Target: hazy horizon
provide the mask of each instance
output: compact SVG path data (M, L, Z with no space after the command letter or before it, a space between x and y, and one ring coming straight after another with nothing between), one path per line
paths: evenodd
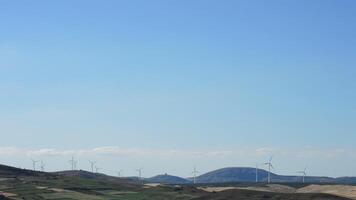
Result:
M104 173L116 174L116 170L124 169L124 176L136 175L135 169L144 167L143 176L147 177L164 173L185 177L189 176L195 164L201 173L224 167L241 166L254 166L265 162L270 156L274 156L275 173L292 175L308 166L308 175L343 176L356 176L356 66L356 19L355 14L356 2L351 0L339 1L326 0L304 1L287 1L279 0L267 1L200 1L98 1L26 1L0 1L0 123L2 139L0 143L0 163L29 168L33 167L30 158L45 160L48 171L70 169L68 161L73 154L79 159L78 168L89 170L88 160L96 160Z

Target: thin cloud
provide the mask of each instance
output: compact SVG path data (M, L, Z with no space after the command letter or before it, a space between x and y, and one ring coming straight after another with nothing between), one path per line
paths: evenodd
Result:
M241 157L263 157L271 155L282 156L290 156L298 158L312 158L316 157L333 158L344 156L349 156L355 158L355 150L347 149L321 149L305 148L300 150L269 148L267 147L252 149L224 150L201 151L189 150L150 149L138 148L122 148L115 146L104 146L90 149L63 149L65 150L51 148L31 149L25 149L14 147L0 147L0 156L23 156L34 157L51 156L49 157L58 156L68 156L72 155L81 156L135 156L140 157L144 156L155 157L168 157L172 156L187 157L222 157L226 156Z
M23 154L26 152L18 148L12 147L0 147L0 155L3 156L10 156Z

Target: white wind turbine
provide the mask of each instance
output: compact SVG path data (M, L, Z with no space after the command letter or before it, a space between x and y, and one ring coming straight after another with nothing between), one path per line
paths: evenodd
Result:
M72 155L71 160L68 161L71 166L71 169L72 171L75 170L76 163L76 159L75 161L74 156L73 157Z
M95 161L93 161L89 160L89 161L91 168L91 172L94 173L94 169L97 162Z
M196 170L196 166L194 166L194 168L192 172L193 176L193 184L196 184L196 177L199 172L199 171Z
M305 183L305 178L307 175L307 167L305 167L303 171L298 171L297 173L301 174L302 178L302 182Z
M117 170L117 174L119 178L123 175L122 174L123 170L119 170L118 172Z
M40 166L42 172L44 172L45 164L42 159L40 162L41 163Z
M138 172L138 179L140 183L142 180L142 172L143 168L140 168L135 170Z
M77 168L78 160L74 161L74 169L77 170Z
M274 168L272 164L272 161L273 157L271 156L268 162L267 162L263 164L268 165L268 183L272 182L271 181L271 169L275 169Z
M255 174L255 180L257 184L259 180L258 174L259 170L259 166L261 165L257 164L256 163Z
M95 167L95 173L99 173L99 169L100 170L102 169L96 166Z
M33 170L36 171L36 164L40 161L32 159L31 159L33 167Z

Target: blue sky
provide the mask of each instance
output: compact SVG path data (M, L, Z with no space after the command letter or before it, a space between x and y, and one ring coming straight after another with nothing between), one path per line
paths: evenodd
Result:
M128 175L134 173L134 168L144 166L146 176L167 172L187 177L194 164L204 171L226 166L254 166L256 162L264 162L271 154L275 155L275 165L279 173L292 173L309 165L311 173L334 176L355 175L356 107L356 54L356 17L354 13L356 2L351 0L274 1L198 1L37 1L33 2L5 0L0 2L0 124L1 129L0 156L5 163L30 168L30 157L47 160L48 170L56 170L68 167L67 161L73 153L81 160L81 168L88 169L87 159L98 159L107 173L119 168L126 169Z

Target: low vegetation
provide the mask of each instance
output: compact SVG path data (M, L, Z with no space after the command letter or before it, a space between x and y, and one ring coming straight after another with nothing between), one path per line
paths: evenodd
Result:
M44 199L63 200L73 200L77 199L90 200L209 200L221 200L226 199L253 200L268 199L273 200L277 199L302 200L339 200L354 199L353 186L343 187L335 184L340 193L332 193L333 186L325 186L321 187L304 185L297 187L294 185L280 185L248 184L214 185L201 185L197 186L189 185L171 185L151 184L143 185L129 179L117 178L108 176L101 174L88 174L88 172L77 171L57 173L44 173L18 169L4 166L0 166L0 199L29 200L40 200ZM328 190L326 192L322 191L324 187Z

